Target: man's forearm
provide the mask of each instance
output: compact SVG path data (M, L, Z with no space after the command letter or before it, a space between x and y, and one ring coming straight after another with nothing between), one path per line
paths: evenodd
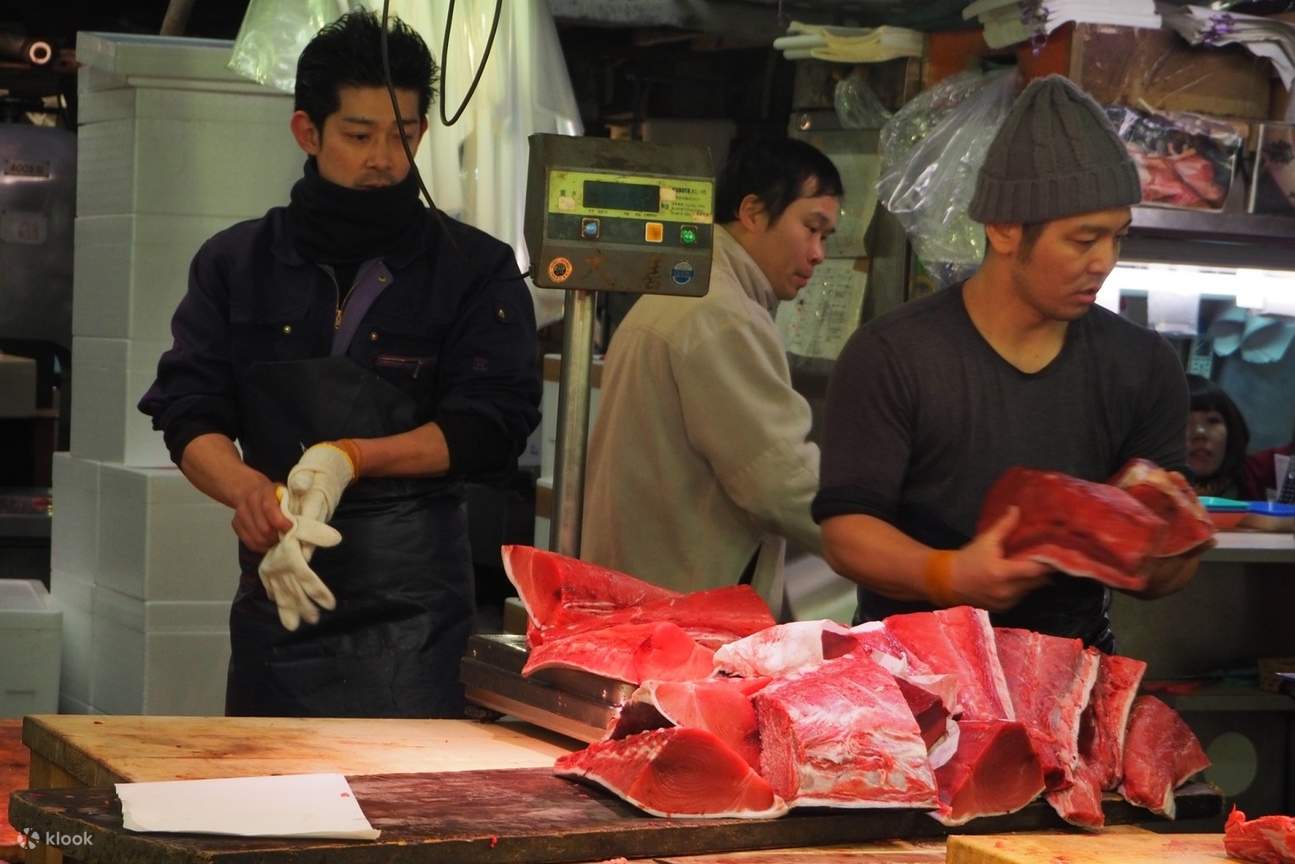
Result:
M822 525L823 549L825 559L836 572L873 591L896 600L913 601L929 601L923 586L923 572L932 550L923 544L914 540L885 521L867 515L843 515L825 520Z
M407 432L379 438L354 439L360 453L360 471L363 476L438 476L447 473L450 467L450 457L445 437L437 423L428 423Z
M194 438L185 448L181 459L180 468L188 480L198 489L215 500L232 508L236 507L238 502L251 488L270 481L265 475L246 465L242 460L231 439L221 433L207 433Z

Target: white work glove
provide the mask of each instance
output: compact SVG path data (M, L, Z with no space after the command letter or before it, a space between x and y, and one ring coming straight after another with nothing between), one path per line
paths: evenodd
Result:
M294 526L280 535L280 541L265 554L257 570L268 597L276 604L281 623L288 631L295 631L303 620L313 624L319 621L319 608L331 610L336 606L335 597L325 584L308 565L316 547L334 547L342 541L340 533L320 520L290 512L288 506L290 496L285 492L281 496L281 509Z
M325 523L330 521L346 488L359 474L359 453L357 445L350 438L337 441L322 442L307 449L297 464L290 470L287 481L286 513L293 516L302 516Z

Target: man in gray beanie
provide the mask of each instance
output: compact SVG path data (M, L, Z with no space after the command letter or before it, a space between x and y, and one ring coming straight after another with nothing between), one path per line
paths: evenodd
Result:
M1108 619L1109 593L1101 583L1050 572L1043 564L1005 559L1001 544L1020 516L1014 510L977 536L976 524L984 494L1005 469L1016 465L1059 471L1091 481L1106 481L1129 459L1142 456L1173 472L1185 466L1186 381L1179 359L1163 337L1094 304L1098 290L1114 267L1140 193L1137 171L1100 107L1064 77L1052 76L1029 83L987 151L968 213L986 227L987 251L980 269L964 283L905 305L857 330L838 359L828 392L820 487L812 511L822 527L824 555L836 570L860 584L857 620L965 603L991 610L995 624L1075 637L1108 650L1114 645ZM1184 587L1196 568L1196 558L1173 558L1155 564L1144 596L1160 596Z

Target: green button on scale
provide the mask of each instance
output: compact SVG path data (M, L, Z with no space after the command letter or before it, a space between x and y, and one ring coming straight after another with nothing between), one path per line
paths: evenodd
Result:
M684 245L694 245L697 241L697 230L694 226L686 225L680 227L680 242Z

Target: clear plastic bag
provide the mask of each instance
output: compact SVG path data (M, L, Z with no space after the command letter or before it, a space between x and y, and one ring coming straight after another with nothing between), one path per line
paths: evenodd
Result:
M942 81L901 108L881 130L882 167L878 187L880 201L903 223L916 254L941 288L966 278L979 265L984 253L984 229L966 214L986 150L1010 109L1021 86L1016 72L1010 69L984 74L966 71Z
M231 70L264 86L290 93L294 90L297 61L302 50L321 28L352 9L365 8L377 11L381 6L369 0L295 0L291 3L280 0L251 0L240 27L228 65Z
M867 83L865 76L856 71L838 82L834 90L834 106L837 117L842 127L848 129L879 129L891 118L892 113L886 109L877 96Z

